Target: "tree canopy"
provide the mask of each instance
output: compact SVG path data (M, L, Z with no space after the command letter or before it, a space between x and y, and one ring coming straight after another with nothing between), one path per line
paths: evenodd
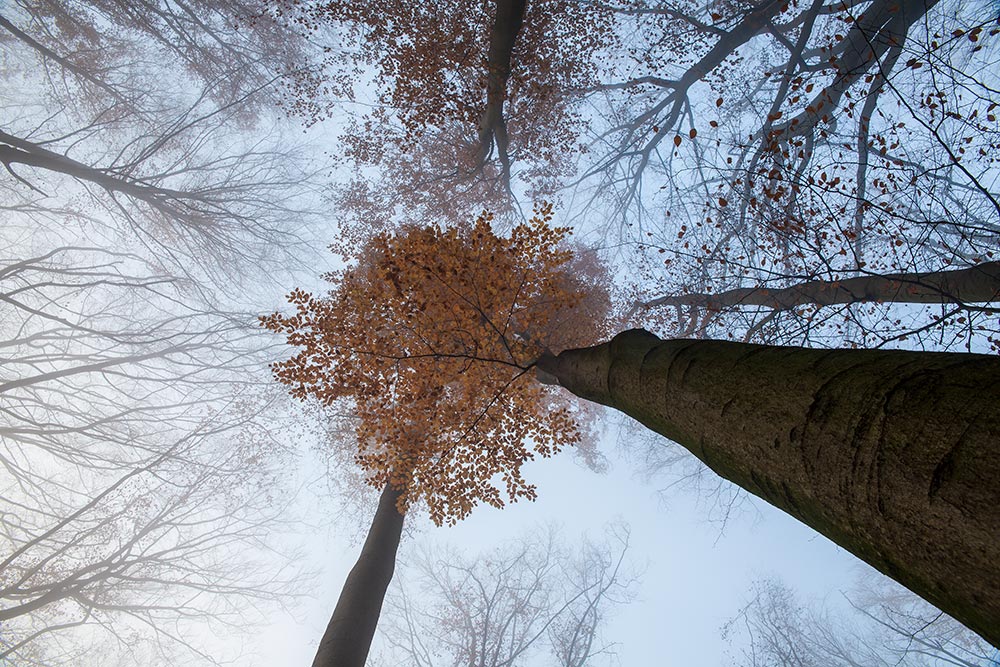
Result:
M263 17L258 0L112 1L34 0L4 3L0 11L0 79L4 89L0 152L0 350L0 553L1 663L18 665L213 664L227 661L231 649L207 637L254 625L297 590L298 569L286 551L286 529L293 525L284 485L292 428L272 438L288 401L268 377L275 341L255 325L259 309L247 296L302 261L318 188L317 154L302 146L280 105L302 91L281 76L301 71L319 54L287 27Z
M478 501L500 507L505 499L534 498L536 489L521 474L522 465L536 455L548 456L581 440L576 408L533 379L534 362L546 351L556 351L598 340L608 332L609 298L596 279L602 268L586 252L575 257L567 242L570 229L550 226L552 207L542 205L531 220L514 228L507 237L496 235L486 213L470 224L449 227L413 225L374 235L362 246L340 248L352 263L326 276L335 286L328 295L319 298L298 289L288 297L297 311L291 315L273 314L261 319L266 328L287 334L289 344L301 349L288 360L273 364L276 377L298 398L314 397L328 405L346 399L357 414L357 461L367 472L371 485L404 489L401 508L425 500L433 521L451 524L467 515Z
M0 9L0 50L7 116L0 131L0 206L8 215L0 261L1 434L0 533L10 555L0 573L0 661L106 663L87 626L104 626L108 641L133 652L132 626L148 625L161 658L225 659L199 650L197 636L223 605L246 618L240 598L282 598L293 582L253 574L250 559L283 517L275 479L293 435L269 410L282 405L264 383L280 342L259 328L253 285L314 262L302 257L321 200L324 239L332 216L342 230L334 249L345 259L326 295L293 292L290 313L262 318L298 350L272 368L294 395L334 409L323 415L354 434L326 433L383 494L365 548L324 638L329 664L342 667L340 643L363 665L393 568L405 511L425 507L439 525L457 522L481 502L496 506L536 495L524 462L586 443L587 404L532 381L535 375L622 408L687 447L721 475L807 522L998 643L997 484L996 360L964 353L1000 350L997 173L1000 31L995 0L483 0L407 3L396 0L16 0ZM718 341L661 340L628 331L609 345L612 282L634 305L629 318L658 334L838 348L915 347L964 352L948 357L914 351L767 349ZM521 202L556 199L566 221L554 227L549 205L529 221ZM311 129L308 146L292 139L287 116ZM571 244L569 225L594 248ZM615 354L633 350L631 367Z
M954 314L976 313L978 335L999 291L992 270L995 197L990 190L996 88L990 75L975 75L967 63L993 63L992 29L974 7L918 2L763 2L576 4L593 28L580 72L611 73L612 81L568 75L552 89L563 111L593 105L585 121L567 129L550 114L529 119L541 136L570 138L557 153L527 152L529 164L543 164L545 187L578 195L571 219L619 256L641 306L675 305L677 332L866 348L934 330L926 303L942 307L941 329ZM352 303L353 317L373 319L354 344L338 333L321 340L328 349L298 356L277 370L299 395L350 399L376 406L379 415L360 414L358 459L376 484L388 482L418 495L445 478L456 501L426 496L434 519L466 514L474 501L498 502L498 490L483 481L502 476L512 499L529 487L496 463L518 461L516 450L488 436L464 458L450 456L459 445L422 445L427 432L465 444L471 432L448 406L457 396L487 433L494 389L483 407L455 377L472 378L472 364L494 364L483 376L515 381L540 358L541 375L589 399L622 391L635 400L624 411L644 422L688 399L685 428L674 412L654 428L690 449L726 477L784 509L981 630L993 618L974 603L975 590L941 596L976 574L995 579L988 556L939 586L942 543L928 535L930 520L905 528L876 512L870 527L854 515L861 496L853 484L823 485L855 470L844 462L868 455L860 434L875 396L893 392L889 377L909 365L936 373L943 356L833 355L806 350L772 350L769 355L807 360L789 377L771 372L788 364L754 366L737 387L723 350L739 359L766 356L750 346L724 347L655 340L678 354L652 371L607 356L607 345L590 348L599 363L553 362L587 355L550 356L542 344L522 358L517 343L536 344L538 335L512 318L472 309L468 324L454 332L452 308L436 310L442 285L411 282L407 274L439 276L454 254L439 227L436 251L388 266L366 298L330 294L329 303ZM453 225L476 199L483 207L514 200L510 121L518 73L536 64L527 34L542 28L556 45L558 32L533 10L559 14L556 3L500 2L468 5L446 17L435 4L414 8L364 3L317 3L312 18L335 23L360 40L357 61L375 69L378 104L349 127L343 147L358 169L332 198L344 214L366 222L356 235L405 221L399 236L416 235L427 220ZM828 435L831 460L791 480L775 476L790 459L784 447L812 447L820 436L800 437L818 418L810 408L777 420L777 410L824 398L808 381L826 387L819 363L831 357L852 368L899 361L850 402L837 398L847 415ZM944 439L926 429L918 446L927 463L917 474L910 456L897 475L921 480L888 499L912 514L940 492L978 494L994 468L976 465L957 475ZM716 430L741 458L730 475L711 437L684 437ZM991 511L969 520L961 542L973 545L994 525ZM299 346L313 344L295 334L314 323L286 318L269 322ZM892 321L882 301L906 304L915 313L909 322ZM292 296L302 318L321 312L311 297L303 292ZM723 309L746 321L743 327L707 325ZM382 302L406 296L404 316L387 316ZM962 433L970 414L952 409L948 428ZM437 319L428 337L413 332L430 311ZM663 309L647 309L658 329L671 329ZM365 374L323 376L336 366L365 368ZM451 466L416 480L413 470L446 462ZM991 435L969 449L988 461ZM503 345L469 344L481 330ZM877 483L893 484L896 470L878 470ZM978 154L966 147L972 127L979 131ZM870 447L884 460L892 448L880 441ZM380 258L358 255L358 267L371 266ZM966 381L953 370L942 387ZM993 429L986 417L976 417L977 428ZM544 432L522 423L521 436ZM965 358L955 368L986 363ZM824 317L836 307L844 319Z
M345 0L305 3L286 1L281 4L288 21L331 44L351 44L344 59L327 67L324 76L356 83L350 92L359 105L351 107L342 141L344 164L364 173L337 190L337 206L346 213L363 213L364 219L457 220L472 210L490 209L499 216L513 209L523 194L535 200L550 198L572 172L590 116L580 105L582 91L595 87L601 79L602 62L593 56L618 42L611 11L602 4L555 0L528 3L523 0L406 3L397 1Z
M636 284L644 302L665 296L717 294L737 289L777 290L818 280L837 284L848 279L969 269L995 260L998 217L995 174L997 135L997 12L989 3L920 1L816 2L634 3L615 12L627 46L614 52L614 75L589 93L597 114L589 158L576 190L591 202L586 209L618 224L601 224L601 242L635 250L625 261L644 265ZM989 349L997 335L991 311L955 297L938 307L893 307L892 295L877 302L807 303L780 311L750 303L705 317L693 326L690 312L661 308L636 323L674 334L741 339L767 343L875 347L916 339L927 349Z

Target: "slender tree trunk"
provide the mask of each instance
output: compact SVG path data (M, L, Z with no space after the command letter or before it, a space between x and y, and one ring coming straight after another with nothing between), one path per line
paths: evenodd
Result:
M330 621L324 634L313 662L313 667L364 667L375 631L386 592L393 575L396 555L400 540L404 516L397 510L397 502L402 492L387 485L381 495L378 507L360 556L348 576Z
M643 330L630 330L604 344L545 357L537 362L542 381L553 378L576 395L619 409L685 447L717 473L789 513L950 614L994 644L1000 644L1000 358L981 355L883 350L824 350L744 344L722 341L662 340Z
M513 49L518 35L523 25L523 16L526 8L527 0L497 0L496 15L490 38L490 44L488 52L487 104L480 118L479 129L479 167L483 166L495 142L506 172L509 172L508 143L503 108L507 95L507 84L511 73Z
M635 308L649 308L661 306L691 306L717 310L741 306L757 306L782 310L808 305L824 306L865 302L917 303L987 303L995 301L1000 297L1000 262L989 262L963 269L920 273L899 273L882 275L862 276L837 281L813 280L778 289L758 288L739 288L716 293L700 293L665 296L635 304Z
M0 27L6 30L45 58L51 60L74 75L100 88L121 102L125 102L121 93L105 82L96 77L84 68L76 65L68 58L62 56L45 46L17 27L5 17L0 14Z

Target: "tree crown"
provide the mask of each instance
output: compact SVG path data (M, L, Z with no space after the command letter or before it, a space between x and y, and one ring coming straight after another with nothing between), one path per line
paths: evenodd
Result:
M335 287L323 298L296 289L288 298L297 310L293 315L274 314L261 318L264 327L285 334L298 353L273 365L275 375L299 399L314 397L325 405L349 400L357 416L357 460L374 486L389 484L405 489L401 509L423 499L435 523L455 523L481 501L500 508L504 503L503 486L509 501L535 497L535 488L522 478L521 466L537 454L547 456L582 439L576 419L579 410L532 379L529 372L542 353L590 343L608 334L609 297L600 287L602 269L591 253L574 254L566 242L570 229L550 226L551 206L544 205L529 222L518 225L505 238L495 234L485 213L472 223L446 229L436 226L409 226L372 236L356 250L338 247L350 261L347 267L325 276Z

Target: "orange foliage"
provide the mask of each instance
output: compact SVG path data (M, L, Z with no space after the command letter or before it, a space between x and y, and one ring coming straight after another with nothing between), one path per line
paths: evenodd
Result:
M278 3L306 33L320 30L324 26L335 26L355 51L355 64L376 68L383 107L394 109L407 134L398 140L404 150L413 146L428 128L449 126L455 121L474 135L487 102L488 52L497 11L496 2L404 2L400 0L330 0L308 3L287 0ZM597 82L599 66L593 54L615 42L610 12L601 5L585 6L571 0L546 0L527 4L522 31L515 45L511 76L506 95L508 114L525 122L516 128L524 149L534 155L571 146L576 134L568 125L585 121L566 107L567 95Z
M328 66L323 76L366 78L356 93L368 103L348 119L342 141L343 170L379 176L377 189L385 211L394 211L399 218L423 223L488 208L501 217L515 209L513 191L535 199L550 197L575 171L581 136L586 135L590 115L579 108L582 95L600 81L604 66L599 56L617 42L612 13L601 4L582 4L573 0L547 0L528 3L510 53L509 74L500 91L491 91L491 79L502 65L489 60L493 38L514 29L498 20L500 2L404 2L400 0L280 0L283 15L305 33L324 38L334 33L349 55L340 67ZM367 199L356 196L357 182L337 191L336 207L362 219Z
M536 455L548 456L581 440L571 405L532 377L533 364L544 351L588 345L607 335L608 294L592 283L596 263L576 260L565 242L569 229L550 226L551 206L543 206L530 222L516 226L507 238L496 236L485 213L470 225L447 229L434 226L408 226L395 233L378 233L353 254L351 266L326 276L335 287L322 299L298 290L289 295L298 312L290 316L275 314L261 318L267 329L288 335L288 343L301 349L290 359L273 365L274 374L298 398L316 397L326 406L340 400L351 401L358 417L358 461L375 487L390 482L405 490L401 510L418 500L425 500L435 523L453 523L467 515L479 501L501 508L504 503L503 487L509 500L535 497L535 490L521 475L522 464Z

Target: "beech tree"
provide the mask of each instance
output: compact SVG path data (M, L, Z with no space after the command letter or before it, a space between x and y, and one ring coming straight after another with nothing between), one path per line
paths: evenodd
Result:
M990 593L1000 586L996 535L999 525L995 479L999 479L995 407L1000 361L984 356L885 350L814 350L709 341L664 341L642 330L626 332L599 346L555 353L529 343L542 322L548 331L573 301L535 313L515 307L519 294L544 294L560 284L550 272L517 270L513 279L489 281L500 302L465 296L454 306L454 283L486 284L485 269L510 276L509 259L490 248L484 256L461 246L485 247L489 229L481 218L470 232L423 230L427 249L420 253L389 244L385 236L369 249L367 262L387 262L378 274L351 269L340 281L361 284L324 302L300 293L292 295L300 313L292 317L272 316L264 322L307 350L276 369L299 397L314 394L329 402L352 391L379 402L358 407L361 417L373 425L360 428L358 461L371 469L374 482L418 487L437 521L465 516L475 501L499 502L498 494L483 482L500 471L512 498L530 493L516 471L525 455L520 437L531 432L555 439L568 422L560 412L551 427L540 426L526 405L505 401L489 382L512 387L532 367L580 397L619 409L690 450L717 473L798 518L995 642L998 610ZM489 428L508 406L523 424L511 430L517 441L495 436L471 442L464 417ZM417 430L406 412L416 406L435 419ZM534 256L522 247L528 227L510 237L517 256ZM481 363L487 370L475 395L466 384ZM559 236L536 221L534 233L551 245ZM400 331L419 336L409 347L397 347ZM445 409L451 396L461 397L461 411ZM403 312L385 310L402 296L406 299ZM386 395L406 400L400 405L384 405ZM436 453L425 459L415 442ZM558 267L569 258L549 255ZM468 313L456 330L457 311ZM476 463L489 476L477 477ZM544 405L532 389L531 401ZM406 371L425 363L423 372Z
M351 43L354 49L352 74L367 66L375 71L374 96L365 89L356 92L359 101L373 102L349 120L343 139L345 165L352 172L378 175L346 183L336 194L340 209L369 224L374 217L385 220L394 215L423 223L459 219L486 207L499 216L512 210L524 190L536 201L552 195L563 177L572 171L580 136L590 117L579 109L579 92L597 84L601 65L590 55L617 43L611 13L601 5L559 0L529 3L522 0L411 3L338 0L302 3L284 2L281 11L295 24L336 44ZM333 75L345 71L342 64L327 70Z
M613 34L635 36L615 60L621 80L590 85L588 101L605 110L604 127L593 126L590 148L598 155L575 184L599 193L591 202L610 201L622 225L601 238L635 247L660 274L651 274L641 289L666 271L679 273L678 258L689 261L684 275L694 294L814 287L852 281L876 292L877 279L932 278L995 260L996 198L990 189L996 147L994 13L985 18L969 3L874 1L861 3L730 2L711 6L583 3L579 7L613 16ZM393 422L359 431L359 462L392 492L393 482L428 482L431 471L417 454L404 455L429 434L398 415L399 398L438 412L437 400L453 391L450 383L418 371L419 391L403 391L382 379L434 357L443 367L462 359L537 369L580 396L619 408L679 442L720 474L799 518L997 642L995 361L890 350L806 350L663 340L643 332L625 332L612 342L587 350L483 357L480 347L431 345L386 355L386 365L356 376L323 376L347 359L373 359L394 342L379 326L381 300L397 298L399 287L353 299L358 313L377 305L360 341L338 351L339 337L316 345L316 335L294 340L295 331L320 326L308 318L325 308L303 293L295 297L300 319L272 320L295 343L316 348L287 370L286 380L300 395L320 394L312 384L335 386L328 399L378 395ZM477 79L478 105L417 107L451 91L447 77L417 93L409 74L445 55L409 51L426 34L460 46L475 42L489 64L492 43L500 46L510 3L498 3L489 39L456 38L447 18L383 49L380 33L396 38L401 33L389 19L406 16L399 24L425 26L412 12L373 15L366 6L326 4L335 23L373 38L364 61L393 76L388 90L402 90L394 111L357 125L348 149L399 168L399 178L349 183L343 190L355 210L380 211L378 222L393 222L404 192L417 220L452 220L464 195L502 197L503 178L474 191L455 180L464 173L477 172L483 137L502 155L500 126L483 121L491 81L502 81L503 60L493 60L495 76ZM459 516L474 502L494 498L466 468L459 467L466 498L458 501ZM423 499L437 518L449 517L451 501L425 493ZM412 312L424 314L444 298L413 296ZM507 95L513 89L521 32L515 30ZM430 439L455 436L446 418L434 422ZM401 266L380 279L392 286L405 273ZM517 460L483 443L487 458ZM534 332L513 326L516 341ZM671 214L649 224L651 210ZM523 10L520 31L534 24ZM400 444L383 447L386 432ZM510 146L512 117L504 118ZM517 491L517 475L505 479Z
M297 310L293 315L275 314L261 318L265 328L285 334L298 353L273 365L275 375L299 399L314 398L327 407L344 401L356 413L357 463L365 470L370 484L384 489L360 558L349 575L315 659L314 666L364 665L393 567L405 513L416 504L425 504L433 522L452 524L467 516L479 502L502 508L504 502L535 498L536 489L521 476L522 464L538 455L548 456L581 440L574 408L532 379L533 362L545 349L558 350L605 335L610 299L589 280L600 274L600 265L575 261L565 242L569 229L550 227L551 207L542 206L531 221L514 227L506 238L493 233L487 213L472 223L446 229L432 226L404 226L399 232L375 234L364 246L339 247L353 263L326 276L336 286L326 298L295 291L288 297Z
M820 350L752 345L723 341L663 340L643 330L630 330L601 345L544 356L537 361L544 380L558 383L576 395L620 410L690 451L717 474L792 515L934 604L993 643L1000 643L997 605L992 594L1000 585L996 536L1000 521L996 480L1000 478L995 411L1000 361L985 355L884 350Z
M674 299L697 293L754 299L733 289L811 291L813 314L834 282L879 292L878 280L922 279L928 300L943 291L935 278L993 265L999 207L991 185L997 142L994 26L978 4L885 0L610 6L600 2L531 3L503 0L475 5L310 3L287 15L248 3L142 3L140 11L114 3L20 3L0 17L5 52L18 76L40 62L49 97L29 94L0 139L6 209L24 216L6 232L20 242L8 264L14 280L41 266L59 277L10 291L7 348L25 374L4 386L25 403L12 412L17 444L49 443L74 467L81 460L75 439L165 448L155 436L133 441L135 404L119 409L114 397L176 378L200 387L234 359L233 372L256 367L237 342L246 330L215 309L114 336L81 287L65 284L72 265L48 266L51 245L90 255L77 238L99 227L199 293L211 288L191 262L221 249L239 265L286 243L299 212L283 195L302 179L281 169L290 153L246 142L236 152L222 128L263 122L263 102L290 98L270 80L283 76L297 87L285 107L312 120L324 114L323 94L349 90L355 70L324 77L298 65L300 38L330 26L360 43L350 66L371 66L378 77L377 109L347 127L344 158L375 179L347 183L331 197L350 213L386 226L347 251L355 265L331 276L338 285L329 299L293 294L298 314L264 322L306 350L275 369L294 392L357 414L357 462L384 494L361 559L349 579L317 656L317 664L362 664L392 569L404 513L425 505L435 522L456 522L480 502L498 505L536 492L519 472L523 461L579 441L574 419L581 411L529 378L538 367L578 394L617 406L686 445L723 475L795 515L996 641L997 596L995 363L980 357L766 348L661 341L633 331L589 352L568 350L605 339L606 277L559 245L565 233L535 220L498 237L486 219L451 230L438 226L476 205L507 211L521 191L553 192L575 171L581 132L597 157L578 182L610 200L623 224L604 238L633 245L653 267L638 299L648 303L682 281ZM621 81L599 82L597 60L622 35L638 40L617 55ZM150 94L153 62L184 72L174 91ZM118 316L147 311L140 298L102 301ZM49 494L37 513L60 522L70 505ZM83 379L117 372L115 390L84 392ZM606 113L603 128L578 111L581 91ZM944 301L947 324L987 301ZM40 490L68 486L40 478L48 459L21 476ZM97 258L84 269L84 281L115 280ZM663 225L629 217L636 209L673 214ZM158 278L122 271L140 296ZM747 332L768 323L774 301L756 310ZM94 520L141 523L108 507ZM115 450L114 465L147 466L150 456L127 459ZM86 395L100 402L101 413L89 417L79 406ZM76 226L27 232L56 217ZM185 399L149 393L180 412ZM343 242L356 243L371 230L354 227ZM401 216L411 220L396 233L383 231ZM667 270L672 282L645 289Z
M378 233L361 249L343 248L355 265L326 276L337 288L324 299L297 290L288 297L298 312L290 316L275 314L261 319L265 328L288 335L289 344L303 349L289 360L273 364L276 378L289 386L295 398L317 397L326 406L342 398L352 398L358 418L358 459L374 486L410 490L401 508L422 499L436 523L452 523L466 516L479 501L502 507L503 495L490 480L501 473L508 500L534 497L534 488L520 477L521 463L531 457L524 442L535 441L534 451L546 456L579 440L569 409L545 399L552 393L530 381L531 364L543 349L561 350L580 340L595 340L605 331L609 299L584 282L588 276L569 272L572 252L561 244L570 230L550 227L551 207L545 207L528 223L516 226L507 238L495 235L485 214L469 225L447 229L411 226L394 233Z
M845 594L848 608L840 613L828 605L804 604L800 596L779 580L771 579L755 582L751 592L753 597L739 613L724 625L723 636L737 645L744 644L738 664L747 667L799 667L814 665L890 667L894 666L915 667L947 664L959 667L978 667L989 664L996 650L949 617L909 592L888 581L875 583L876 575L865 577L858 583L868 590Z

